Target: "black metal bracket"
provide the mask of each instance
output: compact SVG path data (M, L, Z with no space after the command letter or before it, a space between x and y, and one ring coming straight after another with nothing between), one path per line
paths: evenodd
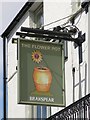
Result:
M85 42L85 32L83 35L81 31L79 31L78 36L79 40L75 41L74 41L76 45L75 48L82 45L83 42Z
M16 32L16 35L19 35L21 37L35 37L49 39L53 39L57 40L57 38L60 42L63 41L68 41L75 42L78 46L85 41L85 34L81 35L81 34L76 38L72 38L71 34L72 35L70 32L67 32L55 31L56 30L52 31L39 29L35 28L31 28L21 27L21 32ZM59 27L58 29L60 29Z
M78 35L78 38L82 38L81 39L80 41L75 41L74 45L76 49L78 47L79 60L79 64L82 63L83 59L82 52L82 44L85 40L85 32L82 36L82 32L80 31L79 31Z
M53 39L53 42L55 42L55 40L59 40L59 42L64 41L69 41L74 42L76 46L75 45L75 49L76 47L80 47L78 48L79 50L79 65L82 61L82 44L85 40L85 32L83 35L81 31L78 32L78 37L77 38L73 38L71 33L69 32L64 32L66 31L62 32L60 31L61 29L61 27L54 28L54 31L44 30L43 29L31 28L21 27L21 31L23 32L16 32L16 35L20 35L19 36L24 38L25 37L32 37L43 38L47 41L48 40Z
M83 2L82 2L81 6L85 11L86 15L87 14L89 10L90 0L89 1Z

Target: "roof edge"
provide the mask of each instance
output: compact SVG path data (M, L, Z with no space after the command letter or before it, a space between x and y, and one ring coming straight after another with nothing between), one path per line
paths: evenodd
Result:
M7 37L10 33L11 31L17 24L23 16L27 11L34 3L35 2L26 2L24 6L23 6L19 12L9 25L6 29L2 34L1 37L4 38L2 37Z

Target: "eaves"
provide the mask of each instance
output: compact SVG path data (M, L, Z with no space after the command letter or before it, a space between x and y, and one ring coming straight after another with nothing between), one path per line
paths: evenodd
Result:
M35 2L26 2L25 4L16 16L10 24L2 34L1 37L4 38L2 37L7 37L9 35L13 28L14 28L24 15L34 3Z

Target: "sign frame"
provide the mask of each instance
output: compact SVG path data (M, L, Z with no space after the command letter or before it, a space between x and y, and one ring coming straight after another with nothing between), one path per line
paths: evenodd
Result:
M18 100L17 98L18 104L41 105L52 106L66 107L65 92L65 72L64 55L64 45L60 43L55 43L38 40L31 40L22 38L18 38L18 73L18 80L17 85L18 91L17 89L18 95ZM52 72L52 70L50 67L50 72L48 69L49 73L49 78L51 73L51 80L55 82L52 82L51 86L47 87L45 85L42 90L42 87L35 85L34 81L34 73L35 75L36 76L38 76L35 71L34 68L40 68L38 67L44 60L44 65L45 63L47 67L48 66L47 64L49 63L51 66L53 65L54 67L53 66L54 70L56 68L53 64L54 64L54 62L50 63L51 57L54 59L55 59L54 56L57 55L56 58L57 58L56 60L58 63L58 59L60 56L58 54L62 55L60 61L62 65L61 70L62 75L61 76L57 75L60 77L55 77L54 73L56 71ZM61 77L62 81L62 85L60 86L55 87L54 84L56 84L56 81L54 80L55 78L58 82L57 81L57 86L59 83L58 78ZM28 71L32 71L30 68L33 68L33 75L32 76L32 72L30 72L30 75L29 75ZM60 90L61 90L62 96L61 98L59 93L57 92L59 91ZM31 93L31 88L31 87L35 89L34 92ZM54 92L53 87L57 89L55 90L59 90L57 91L56 91L57 93ZM39 81L40 79L40 83L41 83L40 77L36 77L39 79L36 80ZM59 99L60 97L61 102L60 104L58 100L55 99L58 99ZM40 76L43 78L44 78L45 74L44 74ZM46 67L44 67L42 71L45 71L43 70L48 68ZM29 87L29 83L33 84ZM46 57L47 58L46 60L42 57ZM25 74L29 77L25 77L24 73ZM31 61L29 66L29 60ZM59 68L55 70L58 71L59 69ZM22 57L22 56L26 56L27 57ZM56 97L55 93L56 94L58 95ZM50 53L50 55L46 55ZM31 78L29 82L29 78ZM45 81L43 80L45 83L46 81L45 79ZM39 57L41 58L38 59L38 57ZM48 61L48 63L47 63L46 61ZM59 73L55 73L56 74L60 73L58 72ZM31 82L32 80L34 82ZM31 94L30 96L28 95ZM54 53L55 51L55 55ZM36 58L34 58L35 56ZM46 76L45 78L47 78ZM30 92L28 92L29 90ZM57 98L58 96L59 98ZM28 65L25 65L26 64ZM57 67L57 64L56 65ZM30 66L31 65L33 66ZM53 73L53 76L52 74ZM55 95L55 98L54 97Z

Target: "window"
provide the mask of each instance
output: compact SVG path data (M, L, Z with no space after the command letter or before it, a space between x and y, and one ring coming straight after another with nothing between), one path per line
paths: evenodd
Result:
M42 4L35 10L34 15L34 16L36 28L40 28L44 23L43 10L43 4Z
M44 23L43 10L43 4L40 4L38 8L34 11L34 20L35 26L36 28L40 28Z
M43 3L37 2L39 3L35 3L38 5L33 6L30 11L29 14L29 19L30 17L29 21L29 24L31 28L41 28L44 23L43 9ZM37 40L41 40L44 38L39 39L41 38L31 38ZM37 7L36 8L36 6L37 6Z

